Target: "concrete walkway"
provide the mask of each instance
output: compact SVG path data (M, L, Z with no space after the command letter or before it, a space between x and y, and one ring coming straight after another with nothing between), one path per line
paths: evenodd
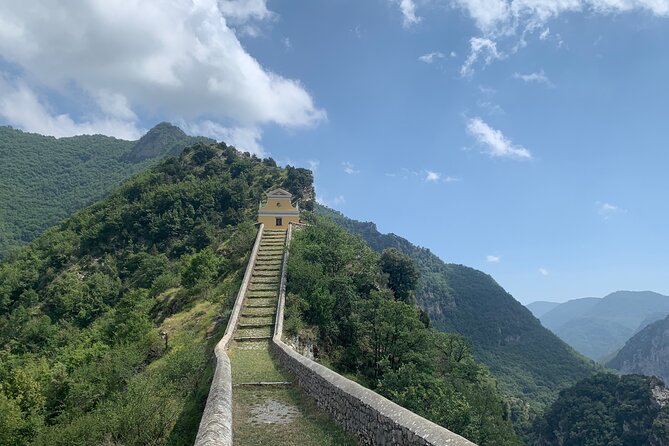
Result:
M233 437L235 445L270 445L274 446L291 445L343 445L356 444L355 440L334 423L316 407L314 403L292 384L291 377L283 373L269 355L269 347L274 327L277 306L286 231L264 230L260 246L233 340L228 350L232 368L233 400Z

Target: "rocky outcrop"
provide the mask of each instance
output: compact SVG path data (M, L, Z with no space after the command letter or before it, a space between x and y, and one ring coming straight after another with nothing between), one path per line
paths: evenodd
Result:
M669 316L648 326L632 337L611 361L607 365L626 374L636 373L651 376L656 376L661 379L666 383L669 382Z

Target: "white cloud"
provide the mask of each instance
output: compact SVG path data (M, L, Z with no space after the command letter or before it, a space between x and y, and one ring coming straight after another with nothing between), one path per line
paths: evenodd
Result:
M656 16L665 17L669 16L669 1L665 0L454 0L454 4L465 10L476 23L477 27L487 36L514 35L519 28L524 32L544 27L547 22L564 13L571 12L581 12L605 14L612 14L636 10L642 10L647 11ZM546 28L541 35L548 36Z
M264 20L273 17L273 13L268 10L266 4L266 0L218 0L218 7L223 15L227 19L235 22L244 23L250 20Z
M314 173L317 171L320 165L320 161L318 160L309 160L308 162L309 170L310 170Z
M107 116L95 116L75 122L69 114L59 114L53 113L48 105L40 101L35 92L22 81L12 82L0 77L0 116L10 124L28 131L59 137L87 134L101 134L110 135L129 140L137 140L144 131L138 129L133 120L122 119L125 117L135 117L129 109L124 110L123 101L118 98L105 97L102 101L110 101L104 105L109 109L116 108L115 112Z
M425 176L424 180L427 182L438 182L441 178L441 174L433 171L427 170L425 174Z
M541 40L546 40L548 37L550 33L550 29L547 27L540 33L539 38Z
M354 165L352 163L348 162L343 162L342 164L344 172L350 175L356 174L360 173L360 170L355 169Z
M538 72L529 73L529 74L514 73L513 78L521 80L526 83L532 83L532 82L536 83L543 84L551 88L555 88L555 86L551 80L546 76L543 69Z
M434 59L440 59L445 57L443 53L439 52L433 52L422 55L418 58L419 60L420 61L425 63L430 64L436 60Z
M457 57L457 53L455 51L451 51L450 53L450 57L453 58Z
M627 212L627 210L623 209L618 206L605 202L599 202L599 201L595 203L597 212L603 219L607 220L615 215L619 214L623 214Z
M549 275L549 271L546 268L542 267L537 271L543 276L547 276Z
M403 27L407 28L420 22L421 18L416 15L416 8L415 4L413 0L399 0L399 5L401 12L403 16Z
M209 120L205 120L197 123L178 122L186 131L194 135L198 135L210 137L219 141L224 141L229 144L242 151L247 151L260 157L267 156L267 154L260 143L262 136L262 132L259 128L251 126L249 127L226 127Z
M215 121L229 128L252 128L267 124L276 124L288 127L311 126L327 118L325 111L316 107L311 96L299 81L283 77L266 69L244 49L231 26L248 24L251 20L268 20L273 15L267 10L265 0L174 0L163 2L117 2L104 0L58 2L57 7L36 7L30 2L9 2L0 9L0 57L21 68L28 89L35 91L53 91L72 96L83 92L98 104L103 120L129 120L138 109L168 120L194 122L204 119ZM51 134L72 132L72 126L86 129L90 120L70 123L62 118L51 123L57 127ZM26 127L34 118L21 125L26 130L38 131L37 127ZM123 136L123 130L113 135Z
M336 196L331 200L326 197L321 195L317 195L316 200L319 204L329 207L346 204L346 200L344 196L342 195L338 195Z
M499 157L517 159L532 159L531 152L524 147L512 144L512 141L505 137L502 132L491 127L481 119L477 117L469 120L467 124L467 131L476 139L478 143L484 147L483 153L485 153L492 157Z
M484 65L488 65L494 60L502 59L505 56L497 50L496 42L487 38L475 37L470 39L470 53L459 71L462 77L471 76L474 72L474 64L480 59L482 60Z
M487 255L486 257L486 261L490 263L498 263L501 261L501 257L499 256L491 255Z
M490 101L478 100L476 105L481 108L491 115L504 115L505 113L504 109L500 106Z

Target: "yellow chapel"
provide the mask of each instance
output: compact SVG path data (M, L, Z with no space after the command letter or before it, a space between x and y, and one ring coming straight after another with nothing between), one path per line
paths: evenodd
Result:
M279 188L266 193L267 199L265 203L260 203L258 214L258 222L264 224L266 229L273 230L287 230L290 223L299 223L299 208L296 203L295 207L292 203L292 194L285 190Z

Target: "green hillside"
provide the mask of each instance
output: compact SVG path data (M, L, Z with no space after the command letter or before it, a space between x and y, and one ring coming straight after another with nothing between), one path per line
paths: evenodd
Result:
M162 122L135 143L101 135L87 135L63 138L57 138L24 132L8 127L0 127L0 211L0 260L11 249L29 242L46 229L103 196L124 180L145 169L156 160L170 154L177 154L185 147L205 138L190 138L176 127Z
M534 427L534 445L539 446L642 446L664 446L669 444L669 392L658 379L635 375L619 376L601 373L581 381L572 387L561 392L558 399L547 411L543 419L537 421Z
M331 217L344 228L360 236L376 251L395 248L407 255L416 263L421 274L416 293L416 301L429 316L433 326L441 331L459 333L470 340L476 358L488 366L508 395L514 419L521 427L554 400L560 390L595 372L595 365L581 356L540 324L532 314L486 274L465 266L445 263L427 249L417 247L406 240L393 234L380 234L373 223L362 223L347 218L337 212L318 206L318 212Z
M305 340L316 340L318 357L335 369L407 408L465 437L481 446L519 445L520 441L513 431L503 396L490 372L473 358L468 342L460 335L443 333L429 328L429 322L415 305L413 296L419 275L412 260L395 250L386 250L380 255L372 251L363 240L350 234L326 218L309 219L310 226L296 232L289 259L286 331Z
M222 334L255 237L254 221L258 203L266 189L280 185L300 197L312 196L310 172L302 169L279 169L271 159L263 160L242 154L227 146L200 144L185 150L179 158L170 158L122 185L101 201L81 211L45 233L0 264L0 444L23 445L137 445L192 444L210 384L212 348Z

